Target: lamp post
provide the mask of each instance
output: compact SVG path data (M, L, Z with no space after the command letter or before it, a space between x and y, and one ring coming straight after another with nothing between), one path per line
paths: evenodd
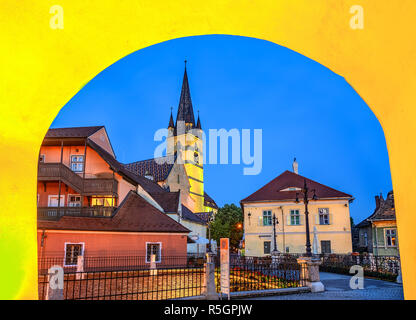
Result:
M306 179L304 179L304 186L302 191L301 192L303 195L303 200L305 207L305 214L306 234L306 254L307 258L312 256L311 247L310 237L309 220L308 204L309 202L309 191L313 191L312 201L313 200L317 200L317 197L315 193L315 189L313 190L309 190L308 185L307 187ZM298 197L300 193L296 193L296 198L295 202L298 203L300 202Z
M274 244L273 253L278 253L276 239L276 229L275 231L276 224L278 224L279 223L277 218L276 217L274 212L273 214L273 236Z
M210 253L212 253L211 246L211 229L212 215L213 217L212 210L209 214L208 221L207 220L208 224L208 230L209 242L207 247L207 251L205 252Z

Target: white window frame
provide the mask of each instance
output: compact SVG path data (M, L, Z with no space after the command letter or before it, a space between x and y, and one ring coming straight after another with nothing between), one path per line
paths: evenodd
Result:
M366 246L367 248L368 244L368 233L365 231L363 235L364 241L364 246Z
M273 225L272 216L272 211L270 210L263 210L262 213L262 221L263 219L262 223L264 223L261 225L266 226L271 226ZM265 213L270 213L270 224L265 224ZM269 215L266 216L269 217Z
M77 242L79 243L73 242L65 242L64 245L64 259L63 263L64 267L76 267L77 265L78 264L73 264L67 265L66 263L67 245L81 245L82 247L81 253L80 255L84 256L85 244L84 242Z
M329 208L318 208L318 213L319 225L330 225L330 217ZM325 215L327 218L328 223L321 223L321 215L324 221L325 218L324 217ZM321 210L325 210L327 212L325 213L321 213Z
M386 228L384 229L385 245L387 247L393 248L397 247L397 230L394 228ZM394 236L396 240L396 244L394 245L389 245L387 241L388 237L387 235L387 231L394 231ZM391 235L390 236L391 238Z
M41 163L45 163L45 154L40 154L39 158L39 162Z
M146 263L150 263L152 262L148 260L148 253L147 255L148 244L159 244L159 260L154 261L157 263L161 263L162 257L162 242L146 242L146 246L145 249L146 253L145 258Z
M73 172L78 173L82 173L84 171L85 165L85 158L83 154L71 154L70 157L70 168ZM82 168L80 171L76 170L78 171L73 170L72 163L73 165L72 157L76 157L74 156L78 157L82 157L83 159L82 164ZM82 162L80 162L76 161L78 162L73 162L76 163L78 164Z
M67 206L70 207L79 208L82 207L82 198L80 194L68 194L67 197ZM79 207L77 206L70 206L70 200L71 196L80 197L80 205Z
M298 209L292 209L289 211L289 215L290 225L293 226L300 226L301 224L301 217L300 210ZM298 223L294 224L292 222L292 217L298 217ZM292 212L297 212L297 214L292 214Z
M54 195L48 195L48 207L53 208L57 208L57 206L55 207L50 206L50 201L51 197L55 197L58 198L58 194ZM61 199L60 203L60 207L64 207L65 205L65 195L60 195Z

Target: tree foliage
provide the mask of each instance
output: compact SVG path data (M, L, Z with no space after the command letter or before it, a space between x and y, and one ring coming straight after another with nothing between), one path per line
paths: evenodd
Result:
M211 224L211 237L219 243L220 238L230 238L230 247L235 249L239 247L240 240L242 239L244 230L243 229L243 216L242 209L234 204L227 204L220 208L215 216L214 220Z

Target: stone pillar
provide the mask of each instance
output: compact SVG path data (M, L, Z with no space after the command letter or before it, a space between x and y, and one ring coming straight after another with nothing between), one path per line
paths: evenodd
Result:
M62 267L60 266L55 266L57 265L51 267L48 271L48 284L46 294L46 300L63 300L64 298L63 292L64 282L64 271Z
M319 265L321 264L321 260L319 258L311 257L301 257L296 260L301 266L301 270L300 279L305 281L306 285L311 288L311 292L322 292L325 290L324 286L320 280L319 271Z
M156 256L155 254L151 254L150 271L150 275L154 276L157 275L156 260Z
M215 276L215 264L213 260L213 258L214 254L210 253L206 253L207 261L204 266L204 282L205 290L203 294L207 300L218 300L218 295L216 291Z
M272 251L271 256L272 260L272 264L279 264L280 262L280 253L277 251Z
M76 278L77 280L82 279L84 279L84 273L83 275L84 269L84 256L82 255L78 255L77 259L77 263Z

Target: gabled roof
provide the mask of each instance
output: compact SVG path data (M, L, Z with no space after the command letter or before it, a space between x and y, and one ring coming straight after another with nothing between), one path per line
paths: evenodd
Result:
M352 196L319 183L295 173L289 171L285 171L280 175L252 194L241 201L242 203L249 202L272 201L294 201L296 198L296 193L299 191L281 191L288 188L303 188L305 179L309 189L311 190L315 189L316 196L320 199L332 199L337 198L348 199L352 198Z
M58 128L53 128L49 129L45 136L45 138L87 138L99 130L105 127L103 126L93 126L89 127L80 127Z
M218 207L214 200L205 192L204 193L204 206L210 207L216 209L218 209Z
M177 127L178 123L178 121L184 121L186 124L191 123L194 128L195 126L195 122L192 103L191 98L186 67L186 66L185 64L185 69L184 73L182 86L179 104L175 127Z
M166 156L164 157L156 158L134 162L132 163L124 164L124 167L131 172L135 174L140 176L144 176L148 173L153 176L154 181L158 182L166 180L170 172L173 167L175 160L175 156Z
M113 217L81 217L65 216L57 221L41 220L38 221L38 229L61 230L96 231L131 232L155 232L178 233L188 233L191 231L176 221L157 209L135 192L130 191L116 211Z
M199 217L195 214L189 209L186 206L182 205L182 219L190 221L196 223L206 225L206 222Z

